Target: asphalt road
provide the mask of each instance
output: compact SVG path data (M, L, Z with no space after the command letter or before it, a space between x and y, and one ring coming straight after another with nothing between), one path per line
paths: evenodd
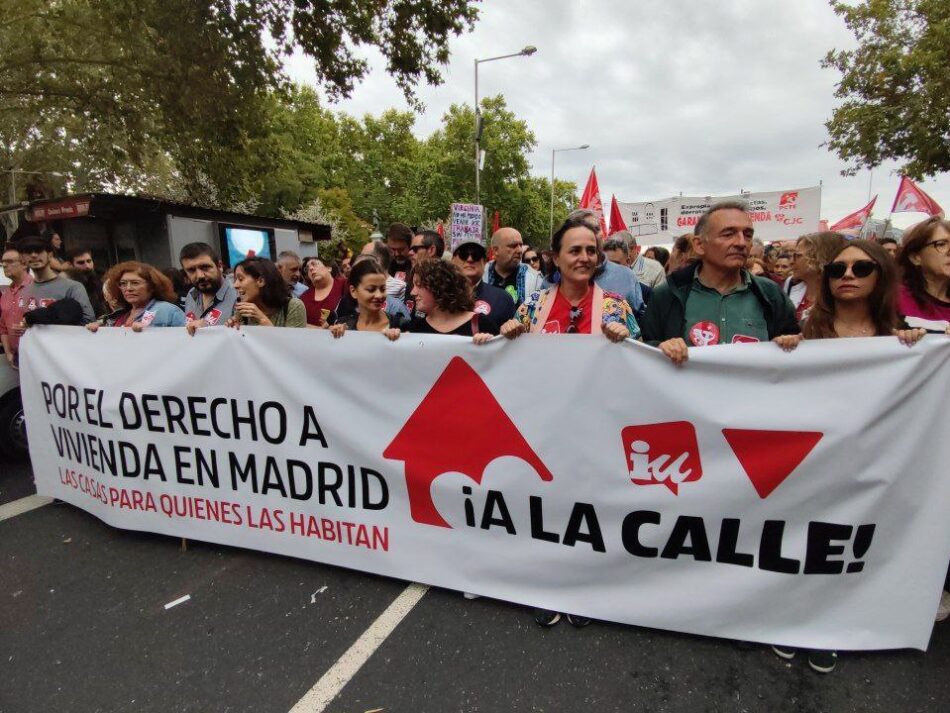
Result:
M115 530L72 506L52 504L0 522L0 713L163 711L289 712L406 588L407 583L299 560L195 542L182 552L180 539ZM538 628L523 608L492 600L466 601L456 592L430 589L325 709L337 713L548 711L779 711L944 712L950 710L950 622L937 625L928 654L912 651L844 654L835 673L824 677L809 670L801 656L788 664L764 649L741 650L728 641L601 623L579 630L562 623L547 631ZM0 506L33 493L29 464L0 463ZM167 610L164 605L186 595L192 598Z

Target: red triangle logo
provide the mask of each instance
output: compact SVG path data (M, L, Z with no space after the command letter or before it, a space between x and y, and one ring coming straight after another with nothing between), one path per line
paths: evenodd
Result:
M820 432L780 431L736 429L723 429L723 434L760 497L765 499L794 471L813 449L824 435Z

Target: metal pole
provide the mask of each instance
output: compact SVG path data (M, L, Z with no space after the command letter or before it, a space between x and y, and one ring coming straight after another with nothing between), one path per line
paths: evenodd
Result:
M475 203L480 205L480 138L479 134L480 124L480 114L478 90L478 67L479 61L475 58L474 65L475 113L475 176L476 190Z
M553 222L554 200L555 190L554 186L555 176L555 152L557 151L552 149L551 166L551 188L550 207L549 230L549 240L553 232Z

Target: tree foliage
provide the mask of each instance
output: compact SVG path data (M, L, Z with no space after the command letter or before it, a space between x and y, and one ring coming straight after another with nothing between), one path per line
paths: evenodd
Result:
M832 0L832 6L859 42L858 49L828 52L822 66L837 68L842 75L835 94L843 101L826 124L830 135L829 146L851 165L846 173L854 173L859 167L873 167L888 159L905 162L904 171L917 179L950 170L950 3L945 0L867 0L854 4Z
M376 47L387 60L387 69L411 101L417 81L441 82L439 66L448 60L448 38L469 29L478 15L472 0L164 0L0 0L0 137L5 163L33 170L54 170L47 162L76 165L74 188L110 184L136 185L144 170L170 156L185 183L209 176L225 196L238 197L250 188L227 170L233 153L267 144L271 129L264 120L270 95L287 87L281 61L295 47L312 57L319 82L331 97L347 96L369 68L355 53L362 47ZM257 154L265 170L271 154Z

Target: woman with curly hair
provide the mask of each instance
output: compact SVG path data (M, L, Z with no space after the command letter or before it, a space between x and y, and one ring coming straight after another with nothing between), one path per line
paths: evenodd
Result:
M899 290L898 309L903 316L931 321L941 321L950 323L950 222L939 217L932 217L914 226L904 235L898 261L902 274L902 283Z
M291 288L283 279L275 264L266 258L252 257L237 264L234 269L234 285L240 300L235 306L233 317L228 322L228 326L237 327L243 325L304 328L307 324L305 307L301 300L292 296Z
M178 298L170 280L154 267L140 262L130 261L118 264L109 270L104 280L108 303L116 305L117 310L86 326L93 333L101 326L130 327L136 332L148 327L176 327L185 325L185 315L177 305Z
M499 326L489 315L479 314L474 311L474 299L470 284L454 264L439 259L421 260L414 266L412 276L413 283L412 294L415 299L415 309L417 313L406 330L415 333L472 336L475 343L483 343L498 334Z

